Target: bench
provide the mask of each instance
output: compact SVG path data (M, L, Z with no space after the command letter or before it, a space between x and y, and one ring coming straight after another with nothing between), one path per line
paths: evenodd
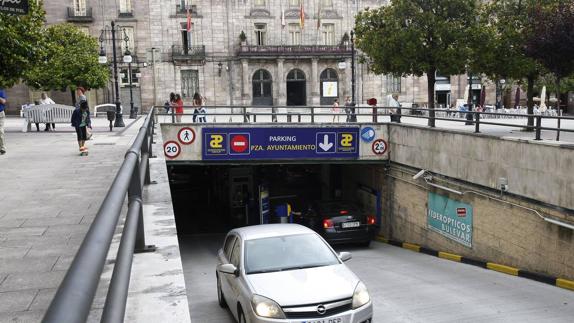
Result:
M92 114L96 117L98 117L98 114L102 114L106 115L107 111L116 111L116 105L114 104L99 104L101 105L96 105L94 108L94 114ZM123 114L123 108L124 107L120 106L120 110Z
M75 108L73 106L69 106L58 104L48 104L46 105L28 105L22 107L22 114L25 119L25 124L27 124L23 131L26 132L31 130L31 123L71 123L71 117L73 112Z

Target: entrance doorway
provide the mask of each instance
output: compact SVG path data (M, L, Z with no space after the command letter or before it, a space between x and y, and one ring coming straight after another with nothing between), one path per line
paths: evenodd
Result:
M293 69L288 73L287 78L287 106L302 106L306 105L306 79L305 75L301 70L297 69Z
M323 71L320 76L320 80L321 84L320 89L320 105L332 105L334 101L338 96L338 77L336 72L334 69L328 68Z

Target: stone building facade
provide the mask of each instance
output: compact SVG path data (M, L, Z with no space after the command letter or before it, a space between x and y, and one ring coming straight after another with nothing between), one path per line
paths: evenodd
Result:
M71 22L96 38L113 20L121 30L125 29L130 39L128 47L134 58L132 75L134 106L146 108L152 105L163 105L170 92L181 93L185 103L189 105L195 91L205 96L209 105L330 105L336 97L343 103L346 96L351 96L351 47L349 37L357 13L367 7L374 7L388 4L389 0L164 0L160 1L138 0L44 0L48 24ZM399 93L401 103L426 105L427 97L426 77L396 77L370 73L367 66L356 61L356 102L363 105L372 96L385 106L387 94ZM436 87L438 103L444 106L464 97L467 76L440 77ZM124 42L117 42L120 77L120 95L123 108L129 107L130 98L127 66L120 61L125 47ZM40 93L29 91L24 85L11 89L13 107L34 100ZM106 89L90 91L91 102L109 103L114 101L112 77ZM72 100L69 93L52 92L51 96L59 103L67 103ZM486 102L494 103L494 86L488 86ZM104 39L103 46L111 63L111 42ZM187 8L191 9L190 30L187 30ZM304 25L300 20L301 4L304 12ZM479 97L480 85L476 84L475 96ZM244 42L239 38L242 32L247 36Z

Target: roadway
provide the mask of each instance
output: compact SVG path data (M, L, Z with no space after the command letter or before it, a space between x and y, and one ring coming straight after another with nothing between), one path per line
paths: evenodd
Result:
M473 266L454 262L414 252L379 242L373 242L369 248L361 248L349 246L339 247L336 251L351 251L354 257L346 263L367 285L374 303L374 322L571 322L574 315L574 292L523 278L507 275ZM191 318L195 323L212 322L226 323L234 321L229 311L220 308L217 302L215 272L216 254L223 240L224 235L190 235L179 238Z

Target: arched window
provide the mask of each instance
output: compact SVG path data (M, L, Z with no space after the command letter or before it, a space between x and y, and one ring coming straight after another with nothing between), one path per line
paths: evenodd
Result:
M337 72L333 69L327 67L320 75L320 95L321 93L320 104L323 105L329 105L333 104L334 99L338 98L338 77Z
M272 96L272 79L271 75L268 71L263 69L258 69L254 74L252 79L253 97L253 105L272 105L273 101Z
M306 78L304 72L298 69L294 69L290 71L287 76L287 81L302 81L306 80Z

